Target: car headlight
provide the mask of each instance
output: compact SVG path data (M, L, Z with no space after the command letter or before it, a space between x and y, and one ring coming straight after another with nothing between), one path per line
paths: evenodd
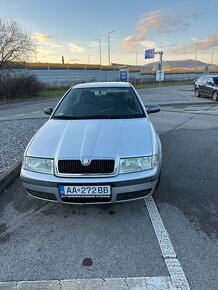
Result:
M124 158L120 159L119 174L130 173L143 171L151 169L154 169L157 165L158 161L157 159L157 155L154 155L150 156L139 157L129 158Z
M53 164L53 160L51 159L40 158L32 157L24 157L23 168L27 170L36 172L48 174L52 174L54 173Z

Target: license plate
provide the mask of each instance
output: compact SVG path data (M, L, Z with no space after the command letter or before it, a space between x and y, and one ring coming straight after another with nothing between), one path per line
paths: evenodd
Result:
M111 187L106 185L102 186L61 186L63 185L59 186L60 191L60 195L63 197L67 197L90 198L101 197L105 198L106 197L110 197L111 193Z

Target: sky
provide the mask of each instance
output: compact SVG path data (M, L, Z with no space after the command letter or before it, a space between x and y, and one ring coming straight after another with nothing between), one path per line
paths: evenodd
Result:
M218 65L218 0L184 0L180 1L162 0L151 1L141 0L108 0L60 0L0 0L0 17L14 18L20 21L22 28L28 30L38 42L38 47L35 55L30 56L29 61L60 63L63 55L66 63L85 63L100 64L99 39L101 39L102 65L109 65L108 48L108 35L110 31L110 60L114 63L122 63L136 65L145 65L152 61L144 59L144 50L153 48L157 51L163 51L163 60L172 60L195 59L197 46L197 59L211 64L212 50L213 52L213 63ZM160 60L156 54L154 61Z

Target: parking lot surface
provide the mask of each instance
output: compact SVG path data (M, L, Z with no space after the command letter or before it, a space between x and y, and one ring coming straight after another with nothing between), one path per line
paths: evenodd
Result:
M214 103L211 99L207 98L196 98L194 92L193 85L183 85L181 86L157 87L151 88L147 88L137 89L145 105L166 104L177 104L200 103L204 104L209 102ZM26 101L10 104L0 105L0 121L9 120L14 120L36 118L46 117L43 111L45 107L52 107L54 108L60 99L60 97L55 97L53 98L38 99L31 101Z
M156 284L151 289L166 289L166 284L160 285L160 281L173 281L173 275L170 271L169 261L178 260L191 289L218 289L217 269L218 261L217 253L218 243L218 199L217 195L218 181L218 167L216 161L218 157L218 104L206 105L163 107L161 112L150 116L155 127L161 138L163 151L162 175L160 185L153 197L159 211L161 220L155 223L149 211L148 201L140 200L113 205L101 206L81 206L65 205L39 200L29 197L23 188L20 179L16 180L10 187L0 194L0 251L1 255L0 266L0 281L27 281L72 279L125 278L140 277L144 278L153 277ZM165 251L172 246L175 252L175 258L167 257ZM163 220L165 230L157 229ZM170 239L170 244L162 245L163 240L167 242L167 235Z
M43 109L50 106L54 108L60 99L60 97L55 98L41 99L10 104L0 105L0 128L2 139L0 150L0 174L9 168L15 161L22 159L24 150L30 139L35 133L44 123L48 119L48 115L45 115ZM188 109L187 104L202 104L201 109L204 114L210 114L217 115L216 103L207 98L196 98L194 94L192 85L185 85L181 86L159 87L153 88L137 89L145 105L156 104L179 104L181 109L181 103L186 106L185 113L199 113L199 108L194 106L189 107ZM180 118L176 115L177 120L179 125L179 119L183 119L183 117ZM177 107L173 107L173 111L177 111ZM168 108L163 107L162 110L166 111ZM10 144L10 150L8 150L8 144ZM158 123L160 127L162 122ZM171 114L173 119L175 117ZM161 119L162 115L160 115ZM165 122L164 126L166 126ZM169 124L170 128L171 124Z

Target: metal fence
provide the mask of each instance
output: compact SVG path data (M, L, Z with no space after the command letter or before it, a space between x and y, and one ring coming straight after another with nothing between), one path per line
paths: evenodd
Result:
M77 83L103 81L109 82L110 81L119 81L119 66L101 66L97 65L75 64L57 64L35 63L22 63L22 64L10 66L12 70L18 73L22 72L26 72L35 75L42 82L51 85L61 86L66 85L73 85ZM166 70L164 79L167 81L174 80L172 81L181 80L193 80L206 72L203 70L182 70L184 69L177 70L172 70ZM129 71L129 81L133 83L142 83L156 80L156 71L149 70L145 70L146 68L137 67L131 68L130 66ZM216 72L214 69L206 73L215 74Z

